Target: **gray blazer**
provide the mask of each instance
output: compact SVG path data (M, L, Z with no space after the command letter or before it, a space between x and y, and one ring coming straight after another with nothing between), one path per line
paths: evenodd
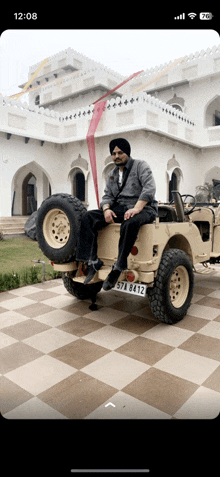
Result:
M127 207L127 209L133 208L138 200L143 200L148 202L146 207L151 206L157 213L157 202L155 198L156 187L153 175L148 163L142 160L135 160L131 169L125 185L123 189L117 198L117 203ZM117 165L109 174L100 206L101 209L106 204L112 206L119 191L119 185L118 181L119 177L119 170ZM123 174L125 169L129 164L130 159L124 167Z

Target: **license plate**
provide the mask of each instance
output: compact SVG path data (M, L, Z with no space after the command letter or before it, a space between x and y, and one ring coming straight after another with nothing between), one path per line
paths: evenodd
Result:
M114 290L131 294L136 295L143 297L146 295L147 285L140 284L134 283L130 283L127 281L118 281L113 289Z

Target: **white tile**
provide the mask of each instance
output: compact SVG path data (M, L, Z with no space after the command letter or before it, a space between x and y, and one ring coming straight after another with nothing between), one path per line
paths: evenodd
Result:
M1 306L9 310L14 310L27 306L32 305L37 302L36 301L23 297L18 296L9 300L3 301L1 302Z
M208 323L203 327L203 328L199 330L199 333L204 335L219 339L220 340L220 322L212 321ZM220 342L219 343L219 348L220 346Z
M42 332L23 340L23 344L24 343L35 348L44 353L49 353L60 347L64 346L78 339L79 338L72 334L65 332L55 328L52 328L43 332Z
M5 374L5 377L32 394L36 395L48 389L62 380L68 377L73 374L78 370L73 367L68 365L49 356L45 355L10 372Z
M113 308L104 307L96 311L91 312L90 313L88 308L88 314L83 315L85 316L85 317L102 323L108 325L128 315L128 313L117 310L111 309Z
M20 297L25 296L30 294L39 293L39 289L37 288L32 287L34 286L27 286L29 285L14 289L9 292L13 295L20 296Z
M219 366L219 362L184 350L179 349L175 349L155 364L154 367L161 370L172 374L179 377L193 382L197 384L202 384L215 370Z
M176 327L169 326L165 324L158 324L158 325L152 328L141 335L143 337L144 337L175 347L177 347L185 341L194 334L194 332Z
M212 292L207 296L210 297L220 299L220 290L216 290ZM220 282L220 279L219 280Z
M4 348L11 345L12 344L13 344L18 341L17 340L1 332L0 333L0 349Z
M66 419L66 417L45 403L44 403L39 399L35 397L3 415L7 419L62 419Z
M61 295L56 297L44 300L43 303L49 306L57 308L62 308L64 307L75 303L78 302L78 299L72 296ZM54 291L54 293L56 289L55 287Z
M218 316L220 315L220 309L214 308L207 306L200 305L196 304L192 304L188 310L187 314L191 316L193 316L209 320L213 320L214 319Z
M108 400L87 416L86 419L171 419L170 415L155 408L121 391L119 391ZM110 405L105 407L109 402L113 403L116 406L114 407Z
M114 350L120 346L121 346L131 340L137 336L136 334L119 329L112 326L106 326L85 336L84 337L85 340L89 341L112 350Z
M52 327L55 327L72 320L79 318L79 315L74 314L66 311L64 310L57 309L42 315L40 315L34 318L37 321L48 325Z
M174 417L181 419L215 419L219 415L220 411L220 393L202 386L195 391L195 392L183 405L175 414Z
M8 311L0 314L0 329L2 329L9 326L17 324L24 321L28 320L28 318L23 315L22 315L15 311Z
M112 352L97 360L85 367L81 369L81 371L95 378L120 390L143 373L151 367L141 362L128 357L113 351Z

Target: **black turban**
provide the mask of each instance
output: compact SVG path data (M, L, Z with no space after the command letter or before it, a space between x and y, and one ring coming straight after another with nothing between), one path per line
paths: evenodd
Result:
M116 146L125 153L126 153L128 157L130 157L131 149L129 142L126 139L122 138L116 138L111 141L109 145L110 153L112 154Z

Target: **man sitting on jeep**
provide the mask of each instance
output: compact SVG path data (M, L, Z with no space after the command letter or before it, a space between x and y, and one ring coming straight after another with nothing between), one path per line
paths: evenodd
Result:
M92 279L97 271L103 266L103 262L97 257L97 235L99 230L112 223L121 223L120 231L120 235L117 260L103 284L103 289L107 291L114 287L122 271L127 269L127 258L130 253L135 242L141 225L153 222L158 212L155 196L156 187L152 172L146 161L132 159L130 155L131 150L129 142L122 138L112 139L109 145L111 155L116 167L109 173L100 208L101 209L88 211L84 214L82 218L76 257L76 260L86 263L88 267L88 274L85 280L84 284L88 284Z

